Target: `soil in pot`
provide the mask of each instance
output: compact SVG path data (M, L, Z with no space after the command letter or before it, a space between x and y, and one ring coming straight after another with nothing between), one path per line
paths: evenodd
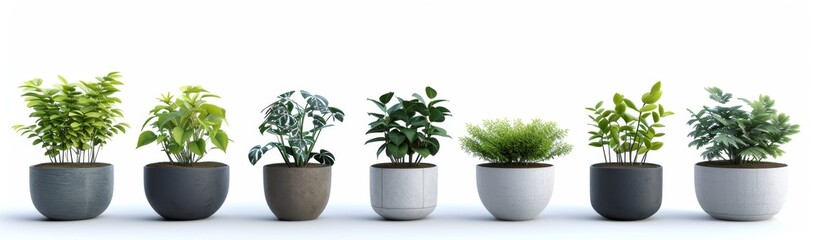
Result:
M216 162L200 162L189 165L177 165L167 162L147 164L144 168L144 184L146 197L152 208L160 215L169 220L195 220L210 217L221 207L227 196L229 185L229 166L225 164Z
M424 163L418 165L408 164L379 163L370 166L370 199L372 207L377 214L388 220L415 220L424 218L434 211L437 201L438 173L436 165Z
M266 200L270 209L279 220L290 221L297 221L312 220L318 218L322 213L327 205L330 196L331 184L331 166L319 164L308 164L302 167L288 167L284 164L269 164L264 167L264 188Z
M643 164L628 165L613 163L601 163L590 166L590 196L593 209L607 219L628 221L646 219L658 211L662 203L662 169L660 165L647 163Z
M106 163L47 163L30 166L30 194L36 209L47 218L53 220L82 220L96 217L105 211L111 202L113 190L113 166Z

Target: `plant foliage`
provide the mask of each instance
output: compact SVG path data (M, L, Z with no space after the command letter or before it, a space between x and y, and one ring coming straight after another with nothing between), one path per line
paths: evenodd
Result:
M539 162L568 154L572 149L572 145L562 141L567 136L567 130L558 128L555 122L543 122L538 118L527 124L518 119L512 122L504 120L484 120L482 126L467 124L467 131L469 136L460 138L461 145L464 150L474 156L492 163L525 164Z
M641 164L645 163L648 153L662 148L664 142L654 141L658 138L666 135L656 130L665 126L658 122L663 118L674 114L673 112L664 110L663 106L657 103L662 95L661 82L657 82L652 87L650 91L642 94L640 107L620 93L613 94L614 109L602 109L603 101L599 102L593 107L585 108L593 113L589 117L594 122L590 125L596 127L595 131L590 131L590 146L601 148L606 163L635 164Z
M145 121L142 127L143 132L139 136L137 148L155 142L162 147L162 151L166 153L169 161L175 164L190 165L197 162L205 156L208 150L208 142L213 144L215 148L225 152L230 140L227 134L222 128L222 124L226 122L226 113L225 109L207 102L208 99L221 97L211 93L199 86L181 86L182 93L177 99L169 93L163 95L158 99L161 103L153 108L150 112L151 116ZM152 130L143 130L149 125Z
M330 121L343 121L345 116L344 112L337 108L329 106L328 100L320 95L314 95L306 91L300 91L301 95L307 104L302 105L291 98L295 91L290 91L278 96L278 100L263 109L265 117L259 128L261 134L267 133L277 136L277 141L270 142L263 146L257 145L250 149L248 156L251 164L255 165L266 152L272 149L277 149L288 167L304 167L310 159L315 159L318 163L332 166L335 161L334 154L322 148L319 152L312 152L322 131L326 128L333 126Z
M699 149L705 147L705 151L700 155L707 160L725 160L735 164L758 161L771 157L775 158L785 153L779 146L790 141L790 136L798 132L799 125L789 123L789 116L783 113L778 113L774 106L775 101L766 95L761 95L754 102L743 98L738 99L752 108L750 112L743 110L741 105L725 106L732 98L732 94L723 92L720 88L713 87L705 89L709 92L711 99L723 105L712 107L705 106L697 112L690 110L691 118L686 124L693 126L693 130L687 135L693 138L689 145Z
M423 159L437 154L440 148L440 144L436 137L449 137L446 130L433 124L445 122L447 116L451 116L450 110L438 104L448 100L436 99L437 93L432 87L425 87L425 94L427 100L417 93L412 94L413 99L408 100L397 97L398 102L390 106L386 106L392 100L394 93L390 92L380 96L378 100L370 99L381 111L380 113L368 113L368 115L375 117L375 121L369 123L370 129L366 134L379 134L380 136L370 139L366 143L382 142L377 151L377 156L384 152L392 163L420 164Z
M23 96L28 108L33 110L29 116L36 119L33 125L15 125L12 129L33 140L33 145L41 145L52 163L94 163L101 149L113 135L120 133L124 133L129 124L117 122L117 118L123 117L122 111L115 106L122 101L113 95L120 90L116 87L124 84L117 79L122 76L117 72L112 72L103 77L97 77L95 81L87 82L83 81L75 82L69 82L60 76L60 83L51 88L42 88L42 79L34 79L26 82L19 87L23 89Z

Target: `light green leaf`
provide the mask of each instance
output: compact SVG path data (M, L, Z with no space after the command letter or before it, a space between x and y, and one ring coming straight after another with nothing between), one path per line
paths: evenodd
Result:
M157 138L156 134L151 131L145 131L141 133L137 142L137 148L138 148L151 143L157 139Z
M176 143L181 144L184 142L184 129L183 129L180 127L175 127L172 131L172 136Z

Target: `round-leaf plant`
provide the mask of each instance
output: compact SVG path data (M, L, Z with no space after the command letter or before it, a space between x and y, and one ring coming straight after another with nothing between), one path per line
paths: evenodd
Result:
M33 145L40 145L45 151L44 155L49 157L51 163L95 163L100 151L110 138L116 134L125 132L129 124L117 122L117 119L123 117L122 111L115 106L122 101L113 95L120 90L116 87L124 84L117 79L122 76L117 72L112 72L103 77L97 77L95 81L89 81L69 82L60 76L60 83L55 84L53 88L42 88L43 79L34 79L26 82L19 87L23 89L23 95L28 107L33 110L29 116L36 119L33 125L15 125L12 129L33 140Z
M512 122L506 119L498 119L496 120L485 120L481 127L477 125L467 124L467 132L469 136L460 138L462 149L474 156L486 161L511 167L539 162L568 154L572 149L572 145L563 142L568 130L558 128L555 122L543 122L539 119L535 119L529 123L525 123L518 119Z
M641 164L645 163L648 153L662 148L664 142L654 141L666 134L656 131L665 125L658 123L662 118L675 114L670 111L666 111L662 105L657 103L662 95L661 84L658 80L652 87L650 91L642 94L640 107L620 93L613 94L614 109L602 109L603 101L599 102L593 107L585 108L593 113L589 117L593 122L592 126L598 128L590 132L590 146L601 148L604 155L605 163L630 164Z
M375 121L369 123L370 129L366 134L379 134L380 136L368 140L365 144L377 142L383 142L377 150L377 156L384 152L393 164L406 164L419 165L423 159L437 154L440 148L440 144L436 137L449 137L446 130L433 124L444 122L447 116L451 116L450 110L437 104L447 101L443 99L436 99L437 91L430 87L425 87L425 93L428 100L416 93L412 94L413 99L408 100L397 97L398 102L390 106L386 106L395 95L391 92L381 95L378 100L368 99L380 109L382 113L368 113L368 115L375 117Z
M337 108L329 106L328 100L324 96L312 94L306 91L300 91L301 95L307 104L303 105L292 99L293 91L289 91L278 96L278 100L269 105L263 110L265 117L259 128L261 134L267 133L277 136L277 141L270 142L263 146L257 145L250 150L248 155L250 163L255 165L268 150L277 149L288 167L301 167L306 166L310 159L315 159L318 163L332 166L335 161L334 154L322 148L319 152L312 152L322 131L327 128L335 125L328 122L338 121L342 122L345 116L344 112Z
M163 95L158 99L161 103L150 111L151 116L145 121L142 127L143 132L139 136L137 148L155 142L160 145L172 164L191 165L197 162L205 156L208 150L208 142L214 144L214 148L225 152L230 140L227 134L222 128L222 124L226 122L226 113L225 109L207 102L208 99L221 97L211 93L199 86L181 86L182 93L177 99L169 93ZM149 125L153 130L143 130Z
M732 164L743 164L760 161L769 157L779 157L785 152L779 146L790 141L790 136L799 132L799 125L789 123L789 116L783 113L778 113L774 106L775 101L765 95L761 95L754 102L743 98L738 99L752 108L750 112L742 109L741 105L725 106L732 98L732 94L723 92L720 88L713 87L705 89L709 92L711 99L723 105L713 107L705 106L700 110L696 112L688 110L691 114L691 119L686 123L694 128L687 136L694 138L689 145L699 149L705 147L705 151L700 155L705 159L710 161L715 160L727 161Z

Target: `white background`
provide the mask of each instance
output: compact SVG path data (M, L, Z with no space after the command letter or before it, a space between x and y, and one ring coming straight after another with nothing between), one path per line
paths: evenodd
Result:
M320 237L471 238L625 237L634 238L766 238L772 236L811 235L806 222L810 222L813 187L812 167L813 110L814 42L816 5L807 1L439 1L232 1L3 1L0 6L0 113L0 150L3 154L0 235L2 239L41 238L127 238ZM28 190L28 166L46 161L41 150L11 130L11 125L31 122L17 86L36 76L54 84L57 74L72 80L88 80L111 71L121 71L125 85L120 95L127 122L134 126L127 134L116 136L99 158L115 165L116 182L113 203L98 219L75 222L45 222L31 205ZM687 146L687 108L697 109L709 101L703 87L719 86L739 97L753 98L767 93L777 100L777 107L803 126L779 161L791 165L788 200L783 211L770 221L738 223L711 220L697 205L693 187L693 165L701 152ZM228 153L212 152L205 159L231 165L231 189L225 205L211 219L191 222L161 222L145 200L142 185L142 165L166 160L156 146L134 149L140 126L159 94L186 84L201 85L224 98L215 102L228 110L230 144ZM666 147L649 155L651 161L664 166L664 199L662 208L652 219L636 222L612 222L601 219L590 207L588 192L588 166L603 159L597 149L586 146L589 128L585 107L610 98L616 90L637 100L656 80L663 80L663 104L678 115L666 118ZM428 219L412 222L383 222L368 206L368 166L386 159L375 159L376 145L364 146L369 112L377 108L364 100L392 90L405 97L428 85L435 87L455 115L443 124L454 138L442 140L442 151L428 161L439 165L439 205ZM347 113L347 121L325 131L317 146L331 150L339 158L333 169L332 196L324 216L313 222L284 223L276 221L264 203L260 166L251 166L245 156L250 147L273 139L258 134L259 111L282 92L301 88L323 95ZM568 141L576 146L572 154L552 161L557 170L554 197L539 219L516 223L494 222L478 200L475 184L475 160L460 150L457 138L464 133L464 124L497 117L550 120L571 131ZM280 157L270 154L258 164L281 162Z

